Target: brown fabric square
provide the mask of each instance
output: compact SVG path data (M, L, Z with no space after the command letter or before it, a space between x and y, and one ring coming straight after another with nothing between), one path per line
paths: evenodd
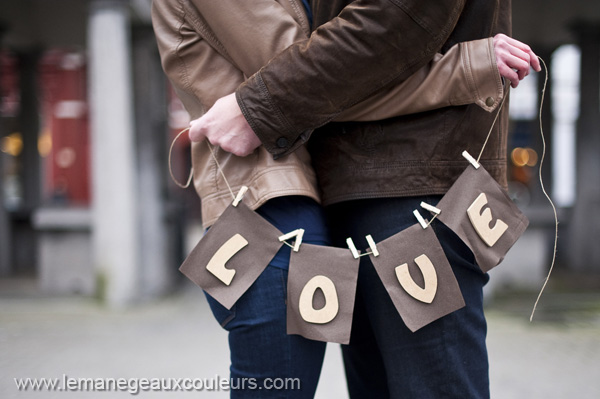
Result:
M442 199L437 206L442 211L438 218L458 235L473 252L479 267L486 273L501 262L508 251L527 228L529 221L520 211L507 194L481 165L477 170L470 164ZM479 219L480 227L476 228L471 218ZM490 233L487 244L485 238L486 232ZM493 229L497 229L496 233L488 231Z
M370 255L371 260L380 278L400 315L407 326L413 332L434 321L465 306L463 297L453 272L445 254L432 228L423 229L420 224L416 224L377 244L378 256ZM430 279L425 281L424 274L416 263L416 258L420 264L428 263L434 271L431 275L435 275L435 281ZM410 277L403 287L397 274L407 269ZM421 300L410 294L404 286L414 289L421 296ZM435 295L425 295L429 288L435 288Z
M233 305L255 281L274 257L283 244L277 239L282 233L254 211L250 210L246 205L240 203L235 207L230 205L195 247L180 267L180 271L225 307L229 310ZM207 269L209 262L217 260L219 249L229 243L233 243L233 247L236 252L228 260L228 255L221 259L228 270L236 270L231 279L231 272L227 272L231 280L229 285L217 277ZM225 251L230 256L234 251Z
M288 278L287 311L287 334L298 334L306 338L321 341L349 344L358 275L359 259L354 258L348 249L337 248L307 244L302 244L298 252L292 252L290 263ZM304 310L308 307L308 311L301 311L301 296L304 301ZM324 300L328 292L330 295ZM334 306L336 301L338 306Z

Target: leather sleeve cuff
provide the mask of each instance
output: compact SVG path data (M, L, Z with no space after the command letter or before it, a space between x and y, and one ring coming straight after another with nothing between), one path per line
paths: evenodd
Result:
M294 130L293 128L279 109L273 102L270 94L259 72L249 78L245 83L240 86L236 92L236 98L242 112L250 126L261 141L267 151L273 155L275 159L292 152L307 141L313 131L302 132Z
M501 102L504 96L504 92L502 80L497 67L493 44L493 37L474 41L461 43L464 49L463 54L463 60L467 83L474 98L475 103L486 111L491 112L496 109Z

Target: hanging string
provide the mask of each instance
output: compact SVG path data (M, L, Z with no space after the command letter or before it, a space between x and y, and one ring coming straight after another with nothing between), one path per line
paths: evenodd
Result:
M434 214L430 220L428 221L427 225L430 226L433 222L439 215L438 214Z
M173 173L171 160L172 154L173 149L176 142L182 134L189 131L189 127L176 134L178 135L173 139L170 147L168 155L168 166L170 175L174 183L181 188L188 188L190 185L193 178L193 169L190 169L190 173L186 184L180 183L175 177Z
M542 190L553 210L555 223L554 245L551 265L547 276L535 302L530 318L530 322L532 321L538 304L549 280L555 264L557 250L558 230L558 220L556 208L545 188L542 177L542 169L546 152L546 142L544 136L542 122L542 108L549 74L546 64L542 58L538 57L544 67L545 73L545 78L541 96L539 115L539 119L540 129L543 147L539 170L539 179Z
M506 98L508 95L508 91L510 87L511 86L505 85L504 90L504 96L498 108L498 110L485 140L479 155L476 161L479 163L485 148L491 136L493 129L500 114Z
M187 182L184 184L180 183L175 177L172 169L172 165L171 161L173 148L176 142L180 136L189 131L190 128L188 127L177 134L177 136L173 140L170 147L168 157L168 166L170 175L174 183L178 186L185 189L189 187L192 181L193 177L193 168L191 168L189 176ZM213 149L207 139L206 141L207 145L216 164L217 168L224 180L231 195L235 200L235 195L232 190L230 185L217 159Z
M219 171L225 182L229 191L230 192L233 199L235 200L236 197L232 190L230 185L216 157L212 147L208 140L205 140L208 147Z
M293 249L294 247L295 246L291 244L286 241L282 241L282 243L288 246Z

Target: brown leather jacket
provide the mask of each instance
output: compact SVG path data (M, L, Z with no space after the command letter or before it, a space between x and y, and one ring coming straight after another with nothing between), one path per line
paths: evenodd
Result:
M309 26L300 0L153 0L153 24L164 69L179 96L192 118L200 117L219 98L232 92L249 76L292 43L306 38L309 33ZM401 84L384 89L364 101L336 116L337 121L363 121L376 120L453 105L476 103L485 111L493 110L502 96L491 38L455 46L443 56L436 53L434 59ZM262 147L243 159L215 148L215 155L234 193L244 184L250 188L244 200L253 210L271 198L288 195L304 195L320 200L310 157L305 147L301 145L297 150L276 160ZM202 200L202 216L205 227L211 225L231 202L231 195L206 144L202 143L191 146L195 187Z
M249 79L237 91L238 102L247 120L266 148L276 157L290 153L311 137L309 148L323 194L322 199L325 204L360 198L444 194L465 167L461 154L464 149L478 155L495 116L475 105L457 106L367 123L329 123L342 112L375 92L405 80L429 62L437 52L445 53L456 43L493 36L498 33L511 34L511 0L312 0L315 30L310 39L292 45ZM506 185L506 146L508 105L503 110L481 160L485 167L502 185ZM499 96L490 98L490 104L497 103Z

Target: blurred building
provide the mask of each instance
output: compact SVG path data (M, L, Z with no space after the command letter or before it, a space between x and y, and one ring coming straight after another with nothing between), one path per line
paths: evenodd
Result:
M50 292L77 292L87 295L97 294L112 304L119 305L168 292L174 285L183 252L183 229L190 219L197 218L198 201L192 191L176 190L168 178L167 151L174 134L187 124L187 116L170 90L162 72L150 22L150 0L2 0L0 10L0 277L27 276L37 279L42 288ZM551 74L544 104L543 120L547 148L543 176L549 193L557 200L561 218L561 265L575 271L600 273L600 247L594 243L600 232L600 134L600 4L579 0L513 2L514 37L528 43L549 65ZM541 74L527 78L511 95L510 190L514 199L531 219L531 227L508 261L516 274L505 281L509 284L523 280L523 275L534 268L536 280L549 264L554 224L552 212L542 193L537 174L543 150L537 119L543 78ZM186 143L177 144L174 171L184 181L189 168Z
M117 305L167 292L172 288L181 258L182 201L175 196L167 178L166 155L172 131L187 123L176 118L168 119L168 107L177 108L163 75L150 21L150 0L5 0L0 3L0 136L1 140L0 171L0 276L30 276L38 279L42 288L49 292L96 294ZM187 154L185 144L177 147L179 162ZM185 170L185 165L174 164L177 171Z

